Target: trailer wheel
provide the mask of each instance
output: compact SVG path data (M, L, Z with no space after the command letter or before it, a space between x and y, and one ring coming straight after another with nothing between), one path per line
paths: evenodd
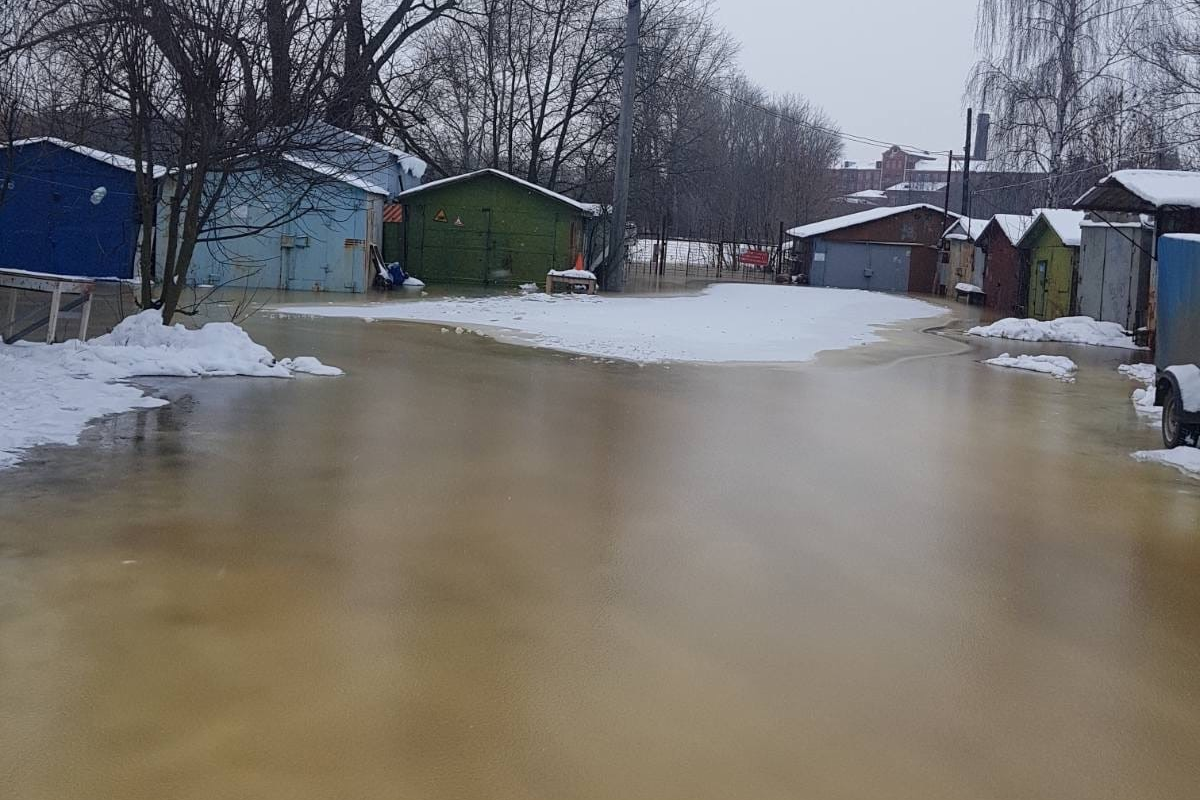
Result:
M1186 445L1195 432L1181 422L1183 413L1182 400L1178 392L1170 388L1163 404L1162 427L1162 436L1165 447L1171 449Z

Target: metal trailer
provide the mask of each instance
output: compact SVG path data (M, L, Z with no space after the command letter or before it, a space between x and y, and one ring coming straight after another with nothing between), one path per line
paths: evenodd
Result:
M1156 405L1163 407L1162 431L1166 448L1200 444L1200 317L1200 234L1166 234L1158 240L1158 278L1156 368Z

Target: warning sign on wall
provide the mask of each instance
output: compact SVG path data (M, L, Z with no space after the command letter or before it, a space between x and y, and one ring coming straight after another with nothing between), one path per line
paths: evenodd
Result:
M435 215L434 221L442 223L448 223L448 217L444 209L439 209Z
M462 217L456 217L454 224L457 227L464 227L464 224L461 218Z

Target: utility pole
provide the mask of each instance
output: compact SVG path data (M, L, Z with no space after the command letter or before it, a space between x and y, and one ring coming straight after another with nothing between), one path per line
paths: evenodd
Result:
M619 120L614 195L609 255L604 275L605 288L611 291L622 291L624 284L624 250L632 152L634 103L636 91L636 75L640 46L641 0L629 0L625 34L621 112Z
M966 142L964 150L963 181L963 192L961 212L964 217L970 217L970 169L971 163L972 141L973 109L969 108L967 112L966 133Z

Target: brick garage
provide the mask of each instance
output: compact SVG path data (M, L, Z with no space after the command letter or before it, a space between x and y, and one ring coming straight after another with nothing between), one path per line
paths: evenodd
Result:
M946 226L947 216L943 209L926 203L892 208L879 208L809 224L787 232L795 240L797 250L796 273L801 281L816 286L902 292L932 293L935 289L941 236Z

